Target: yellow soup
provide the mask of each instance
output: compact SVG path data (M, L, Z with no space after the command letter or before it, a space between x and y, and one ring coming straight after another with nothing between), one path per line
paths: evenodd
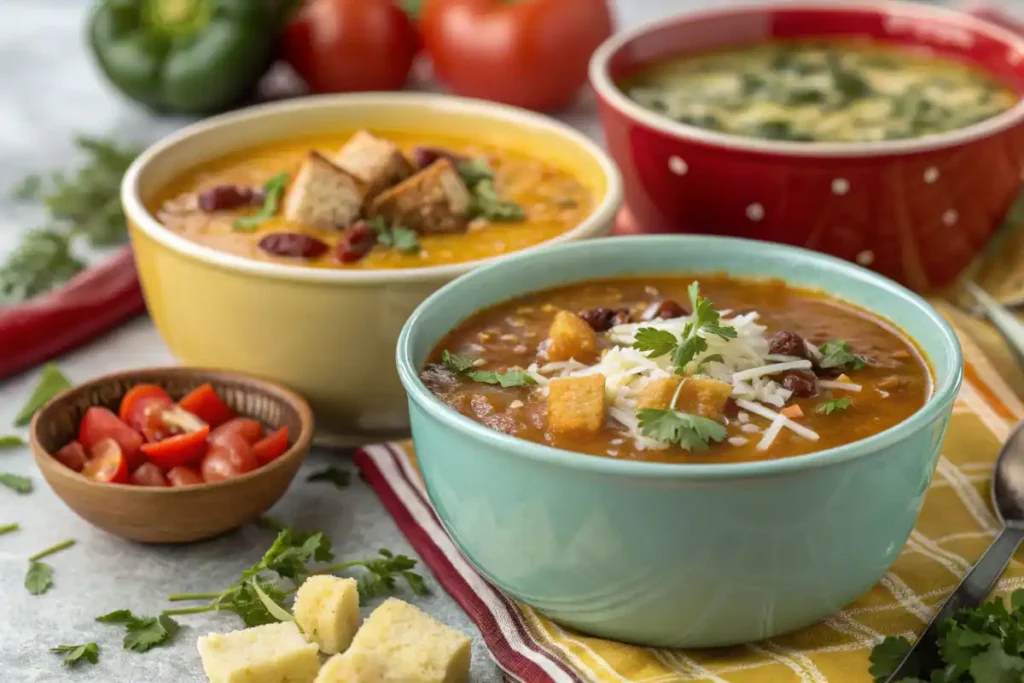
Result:
M465 262L497 256L542 243L574 228L590 214L595 202L591 192L577 179L559 167L520 153L462 140L376 130L373 135L397 146L412 164L417 146L440 149L489 169L488 188L500 202L517 207L512 216L493 220L477 212L467 215L463 231L438 233L420 231L411 237L414 248L399 248L401 236L382 238L358 260L345 263L338 255L350 226L314 226L286 218L288 193L294 193L301 169L312 151L332 160L353 136L349 135L325 136L274 143L228 155L187 172L169 185L150 208L165 227L193 241L229 253L257 260L327 268L370 269L416 268ZM257 191L280 174L287 174L288 185L268 218L240 227L240 220L268 211L263 199L250 205L210 211L200 208L200 196L218 187L231 186ZM325 244L326 250L311 257L281 256L259 246L266 236L277 233L308 235ZM398 220L386 227L412 234ZM367 208L360 219L377 220Z

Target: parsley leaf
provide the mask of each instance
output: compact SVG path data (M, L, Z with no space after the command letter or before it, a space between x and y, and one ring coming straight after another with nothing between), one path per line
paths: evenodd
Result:
M818 348L823 356L819 364L822 368L836 368L848 370L858 370L868 365L863 357L853 354L848 343L841 340L830 340Z
M675 335L666 330L650 327L637 329L632 347L647 353L649 358L654 358L673 353L679 343Z
M136 616L129 610L121 609L96 618L97 622L111 624L123 624L127 630L123 640L123 645L125 649L137 652L145 652L155 647L169 642L180 629L180 625L169 616L162 614L156 617L142 616Z
M99 648L96 643L92 642L80 645L59 645L49 649L53 653L66 655L62 661L62 665L66 667L73 667L82 662L87 662L91 664L97 664L99 655Z
M471 190L480 182L486 180L493 180L494 176L493 171L485 159L480 158L468 159L457 164L457 170L462 180Z
M838 412L843 412L852 406L853 402L851 398L847 397L841 397L843 398L829 399L819 404L815 408L815 412L820 414L829 415Z
M405 253L417 253L421 250L418 240L418 234L413 230L400 226L393 226L389 227L384 218L380 216L374 216L368 222L369 227L375 232L377 244L386 247L390 247Z
M471 371L474 366L475 359L466 355L453 354L446 350L442 350L442 364L450 371L455 374L462 374Z
M643 435L664 443L675 444L686 450L707 450L709 441L723 441L726 436L726 429L722 424L710 419L669 409L665 410L650 408L646 408L637 412L640 430Z
M4 485L20 494L26 494L33 492L33 487L31 479L10 473L0 472L0 485Z
M720 325L720 315L710 300L700 296L699 283L695 281L688 288L692 312L690 320L685 324L680 340L671 333L657 328L640 328L635 335L633 346L642 351L649 351L648 357L656 357L672 353L672 361L677 373L684 374L687 366L695 357L709 348L705 337L715 336L725 339L734 339L738 335L734 327ZM714 354L709 360L721 359L720 355Z
M482 218L492 221L507 221L511 222L525 220L526 214L523 208L514 202L503 200L498 196L492 180L480 180L472 189L473 196L469 211L472 218Z
M911 643L902 637L889 636L873 648L870 655L870 665L869 673L874 676L876 681L885 681L895 672L911 648Z
M45 593L53 584L53 568L49 565L45 563L37 561L31 561L24 582L25 587L31 595L39 595Z
M266 181L263 188L265 193L264 204L257 213L236 219L232 225L233 230L246 232L256 230L260 224L273 217L277 212L282 198L289 182L290 176L287 172L281 172Z
M704 365L708 363L715 362L723 363L725 358L720 354L710 354L700 359L697 366L695 370L695 374L701 372Z
M294 617L278 603L275 599L270 597L264 589L260 585L254 578L249 584L266 610L268 614L276 620L281 622L290 621L294 621Z
M67 379L56 365L51 363L46 365L42 368L39 381L25 405L20 410L15 419L14 425L20 427L26 426L35 414L47 403L58 394L72 386L71 382Z
M345 563L337 566L333 569L345 569L355 567L363 567L369 572L358 580L360 599L366 599L392 593L396 590L397 577L403 578L416 595L428 595L429 591L422 576L412 571L418 562L402 554L396 555L386 549L380 549L376 558Z
M21 436L15 435L5 435L0 437L0 450L12 449L26 445L25 441Z
M350 483L351 473L347 471L334 467L328 467L312 474L307 478L307 482L326 481L332 483L339 488L347 487Z
M525 371L518 369L514 369L503 372L487 371L477 371L469 372L467 376L474 381L487 384L497 385L506 388L536 385L536 380Z

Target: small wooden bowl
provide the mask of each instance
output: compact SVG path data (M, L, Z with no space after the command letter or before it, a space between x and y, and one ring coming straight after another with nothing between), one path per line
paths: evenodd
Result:
M184 543L218 536L260 516L284 494L310 447L315 426L311 408L298 394L272 382L234 372L184 367L167 367L132 370L105 376L65 391L53 399L36 414L30 426L30 442L34 459L48 484L71 509L91 524L123 538L148 543ZM90 480L59 463L51 454L76 437L79 424L87 408L99 404L116 412L121 399L132 386L143 383L157 384L177 400L203 383L210 383L227 404L240 415L254 418L271 428L289 427L290 449L269 464L234 479L196 486L163 488L101 483Z

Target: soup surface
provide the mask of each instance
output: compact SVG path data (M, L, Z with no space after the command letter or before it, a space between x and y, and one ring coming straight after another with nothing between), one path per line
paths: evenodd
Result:
M374 269L413 268L464 262L500 255L545 242L575 227L590 214L595 201L586 187L562 169L519 153L455 139L430 138L404 133L372 133L361 131L352 136L319 137L272 144L229 155L191 170L170 184L150 208L165 227L195 242L251 259L326 268Z
M714 463L765 460L800 455L860 440L896 425L921 408L932 392L931 372L912 341L879 317L818 292L790 287L778 280L745 280L716 275L699 277L651 277L594 281L526 295L476 313L451 332L431 354L421 376L428 388L455 410L495 430L567 450L620 459L680 463Z
M808 142L865 142L918 137L962 128L991 117L1012 107L1019 99L1011 89L979 69L919 50L844 40L839 43L803 42L768 43L675 59L647 67L622 85L627 95L641 105L677 121L715 131L754 138Z

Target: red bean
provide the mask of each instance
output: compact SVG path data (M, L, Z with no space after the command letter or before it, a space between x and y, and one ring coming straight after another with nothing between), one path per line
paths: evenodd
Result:
M232 185L219 185L199 194L198 203L200 209L205 212L210 212L233 209L245 206L262 204L264 200L264 190L242 186Z
M467 158L449 151L442 148L419 146L412 151L413 160L416 166L421 169L429 166L439 159L447 159L456 164L467 160Z
M268 234L259 241L258 246L268 253L276 256L312 259L324 254L329 248L328 244L315 237L300 233L281 232Z
M809 357L805 342L802 336L794 332L783 330L775 333L769 338L769 352L773 354L777 354L797 357L805 359Z
M786 372L782 376L782 386L794 393L793 396L806 398L816 395L818 391L818 380L814 373L808 370L794 370Z
M365 221L358 221L345 231L341 240L334 251L337 259L343 263L354 263L366 256L374 246L377 240L376 234Z
M626 309L614 309L603 307L599 307L579 313L580 317L587 322L594 331L599 332L606 331L614 326L630 322L630 312Z
M660 303L658 307L653 314L653 318L660 319L671 319L689 315L689 310L674 300L666 299Z

